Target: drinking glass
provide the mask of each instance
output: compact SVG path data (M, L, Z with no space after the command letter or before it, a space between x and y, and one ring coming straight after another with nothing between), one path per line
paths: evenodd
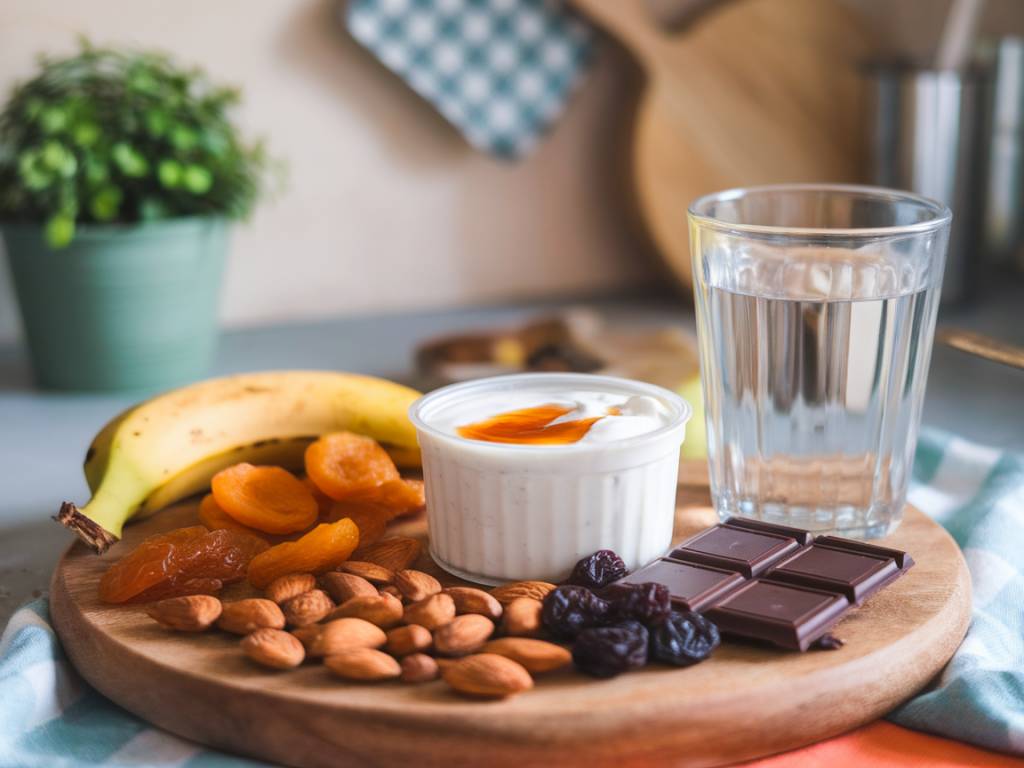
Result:
M932 343L951 215L943 204L902 191L848 185L784 185L732 190L701 197L689 209L693 274L707 430L711 495L719 517L742 516L855 538L882 537L897 527L901 519L914 453Z

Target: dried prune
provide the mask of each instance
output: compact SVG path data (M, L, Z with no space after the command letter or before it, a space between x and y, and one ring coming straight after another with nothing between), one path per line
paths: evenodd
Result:
M580 560L575 566L571 574L564 583L581 586L594 590L602 589L626 575L627 569L622 559L612 551L606 549L596 551L590 556Z
M845 645L845 641L831 634L825 634L814 643L813 647L824 650L839 650Z
M627 621L612 626L587 629L579 634L573 648L573 660L576 667L581 671L592 676L605 678L614 676L628 670L644 666L648 659L649 634L647 629L637 621Z
M698 613L673 611L661 624L650 629L650 653L652 660L683 667L693 665L707 658L719 644L719 633L716 625Z
M583 587L572 585L559 586L547 594L543 602L542 620L545 627L550 634L559 639L572 639L584 630L605 624L609 611L608 603L590 590Z
M617 622L631 620L635 620L649 627L656 625L664 621L671 611L671 593L665 585L654 582L647 582L639 584L628 584L612 586L601 595L610 603L612 620Z

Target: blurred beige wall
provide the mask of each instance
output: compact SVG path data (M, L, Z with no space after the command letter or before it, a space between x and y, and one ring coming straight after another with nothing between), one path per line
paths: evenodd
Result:
M0 0L0 89L5 95L11 82L30 73L35 52L71 50L76 34L84 32L98 43L126 42L163 47L246 89L241 121L250 134L266 134L271 149L289 163L287 189L236 230L225 290L223 315L229 325L324 315L496 301L522 297L611 290L649 279L655 262L640 236L622 224L623 185L612 171L631 88L629 68L617 55L604 56L551 136L521 165L498 161L470 149L455 130L347 36L335 15L336 4L323 0ZM5 268L0 266L0 338L16 333L16 314Z
M323 0L1 0L0 5L0 90L30 73L36 52L71 50L75 36L83 32L99 43L128 43L165 48L246 89L241 121L250 134L265 134L273 151L289 163L288 188L236 231L225 291L224 318L230 325L345 313L486 302L531 296L610 291L647 282L659 275L656 259L630 219L622 151L639 76L618 51L605 48L593 72L550 137L524 162L512 166L472 151L446 123L345 35L335 16L335 3ZM877 22L881 44L888 49L927 50L938 30L945 4L942 0L846 0ZM1022 0L992 0L988 30L1022 33ZM16 313L5 270L0 270L0 339L17 333Z

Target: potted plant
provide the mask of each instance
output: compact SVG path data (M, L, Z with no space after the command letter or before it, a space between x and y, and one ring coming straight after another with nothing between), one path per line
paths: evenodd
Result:
M41 386L64 389L146 389L173 385L202 375L210 361L216 339L219 294L230 220L246 217L261 192L267 163L260 143L245 143L227 114L238 99L238 91L213 85L200 70L181 68L163 54L99 48L84 43L77 53L65 59L41 58L39 74L15 88L0 117L0 223L36 379Z

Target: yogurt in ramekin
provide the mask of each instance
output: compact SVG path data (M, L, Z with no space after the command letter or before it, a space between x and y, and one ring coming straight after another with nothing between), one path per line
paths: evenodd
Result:
M680 448L692 410L686 401L664 388L625 379L584 374L536 374L493 377L447 386L417 400L410 409L410 417L417 430L422 453L432 556L442 568L463 578L490 584L529 579L556 581L568 575L576 561L600 549L613 549L631 570L663 554L671 543ZM510 412L559 416L528 432L530 443L517 442L515 430L508 434L503 420L494 428L494 419ZM568 435L574 442L558 442Z

